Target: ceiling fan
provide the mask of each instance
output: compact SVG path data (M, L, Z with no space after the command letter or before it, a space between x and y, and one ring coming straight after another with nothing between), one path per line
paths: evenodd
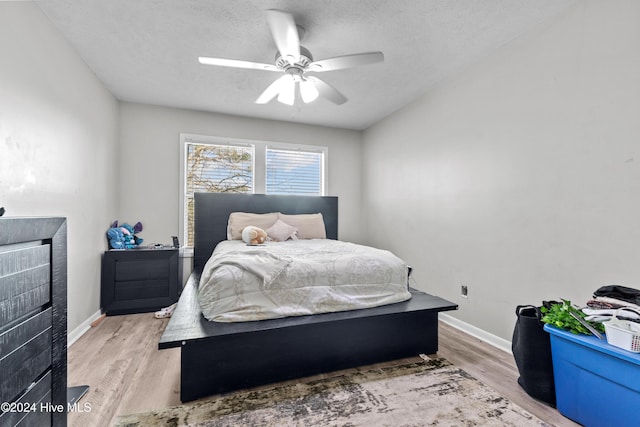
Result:
M338 105L344 104L348 100L341 92L326 82L306 73L313 72L318 73L337 70L384 61L384 56L382 52L368 52L335 57L315 61L309 51L299 44L305 32L302 27L297 26L292 15L284 11L271 9L266 11L267 20L278 51L275 56L275 65L248 61L221 58L199 57L199 62L203 64L239 68L265 70L285 73L265 89L255 102L259 104L265 104L277 97L277 101L290 105L294 105L297 89L304 103L313 102L319 95Z

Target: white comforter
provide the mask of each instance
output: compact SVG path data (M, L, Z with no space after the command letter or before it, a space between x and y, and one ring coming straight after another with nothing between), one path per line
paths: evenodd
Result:
M223 241L216 248L203 269L198 291L198 298L204 316L209 320L221 322L250 321L374 307L407 300L411 298L408 288L409 265L388 251L345 242L319 239L278 242L270 242L263 246L247 246L241 241Z

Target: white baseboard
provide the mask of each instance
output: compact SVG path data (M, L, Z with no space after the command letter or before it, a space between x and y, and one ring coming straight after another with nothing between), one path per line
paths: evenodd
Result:
M78 326L74 330L67 334L67 348L71 346L74 343L91 328L91 323L101 316L101 311L99 310L92 315Z
M487 332L483 330L445 313L439 313L439 320L474 337L479 339L497 348L510 354L512 354L511 346L511 342Z

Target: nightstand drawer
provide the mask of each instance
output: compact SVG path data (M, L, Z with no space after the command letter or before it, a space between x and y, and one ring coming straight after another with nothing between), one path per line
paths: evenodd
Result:
M170 272L170 266L165 257L160 259L155 259L145 260L141 259L137 260L132 260L120 259L115 262L115 282L147 280L154 279L166 279Z
M127 300L153 298L168 297L170 292L169 281L165 279L166 280L152 280L138 281L116 282L115 287L115 300Z
M177 249L169 248L165 249L137 249L105 252L102 262L101 303L104 312L108 315L127 314L156 311L172 304L178 300L179 290L179 253Z

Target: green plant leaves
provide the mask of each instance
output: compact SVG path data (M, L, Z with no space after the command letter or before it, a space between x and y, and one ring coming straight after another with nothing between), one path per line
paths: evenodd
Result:
M576 334L591 334L580 322L571 316L571 312L584 319L585 316L583 312L572 306L570 301L563 299L561 303L551 305L549 308L543 307L540 308L541 313L544 315L541 320L543 322ZM586 321L600 332L604 333L604 326L600 323Z

